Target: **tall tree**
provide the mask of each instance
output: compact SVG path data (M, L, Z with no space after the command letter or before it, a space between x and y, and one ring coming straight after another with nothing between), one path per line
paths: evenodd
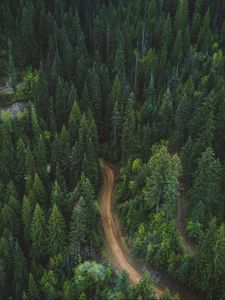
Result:
M37 202L35 209L31 225L31 237L32 245L31 252L33 257L39 261L46 255L46 222L43 210L42 209L39 205Z
M15 65L15 62L12 51L12 43L13 42L9 41L8 46L9 50L8 59L8 70L10 81L11 87L13 88L14 92L16 91L17 77Z
M129 98L127 103L127 107L125 113L123 126L122 131L122 141L121 139L122 147L122 157L124 161L127 161L129 157L135 156L137 147L136 134L136 120L134 108L134 96L132 93Z
M193 182L191 190L191 196L194 202L196 203L200 201L205 204L205 209L211 213L218 214L222 217L224 210L224 201L222 195L222 167L220 161L216 159L212 149L208 147L202 154L202 155L198 162L198 166L194 176Z
M64 249L66 244L66 238L65 223L62 215L56 204L54 204L48 221L47 236L47 244L48 252L50 256L54 256L61 253Z
M146 182L146 186L144 191L144 195L146 203L147 209L154 209L158 210L160 206L165 206L167 215L173 215L176 205L176 201L179 195L179 178L181 174L181 163L179 157L175 154L171 155L168 151L165 145L153 148L153 153L148 163L148 168Z

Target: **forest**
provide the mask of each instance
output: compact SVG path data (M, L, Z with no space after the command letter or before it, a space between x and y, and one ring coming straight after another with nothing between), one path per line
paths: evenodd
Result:
M0 299L5 300L159 300L191 300L196 299L225 300L225 91L225 2L217 0L44 0L0 0ZM114 209L131 256L153 267L172 281L199 296L187 299L175 289L164 287L160 297L155 294L157 283L149 272L144 273L138 284L131 284L127 272L117 272L108 250L101 219L101 192L103 181L102 164L104 160L114 166L116 177L114 189Z

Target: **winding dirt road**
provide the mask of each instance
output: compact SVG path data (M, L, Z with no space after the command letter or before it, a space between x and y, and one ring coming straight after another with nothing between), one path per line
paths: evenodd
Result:
M113 190L115 179L115 173L113 167L108 164L104 162L102 163L103 177L104 178L102 192L102 201L101 210L102 222L105 234L106 239L110 252L114 264L118 271L126 271L129 277L130 281L134 284L138 284L139 280L141 279L142 275L132 263L129 258L128 252L122 241L120 230L118 223L113 213L113 204L112 206L113 198ZM162 289L156 285L155 289L156 297L159 298L162 293Z

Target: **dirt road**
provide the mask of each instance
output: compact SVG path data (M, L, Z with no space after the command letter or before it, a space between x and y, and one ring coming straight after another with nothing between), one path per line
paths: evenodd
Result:
M130 280L133 284L137 284L141 278L142 275L132 263L129 258L128 252L122 241L120 230L116 219L113 213L113 190L115 178L114 170L109 164L103 163L102 167L104 180L103 184L102 193L102 203L101 208L102 222L105 234L106 239L110 252L112 259L117 270L122 271L126 271L128 275ZM162 289L156 286L155 292L158 299L162 293Z

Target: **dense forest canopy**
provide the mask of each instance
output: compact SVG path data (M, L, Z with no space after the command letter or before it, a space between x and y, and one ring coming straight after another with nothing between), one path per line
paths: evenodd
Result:
M100 218L100 206L98 197L102 182L99 158L104 158L120 166L115 194L118 214L125 234L130 237L132 253L164 272L182 285L197 291L208 299L225 299L225 200L224 196L225 154L225 58L225 2L217 0L116 0L112 1L88 0L1 0L0 5L0 105L1 109L0 134L0 299L119 299L150 300L155 298L152 279L146 274L137 286L130 285L126 274L115 274L104 259L103 250L104 246ZM180 199L185 201L184 233L180 232L177 223L177 209ZM23 110L13 117L8 109L14 103L22 103ZM167 289L161 299L173 299ZM188 251L184 239L194 246Z

